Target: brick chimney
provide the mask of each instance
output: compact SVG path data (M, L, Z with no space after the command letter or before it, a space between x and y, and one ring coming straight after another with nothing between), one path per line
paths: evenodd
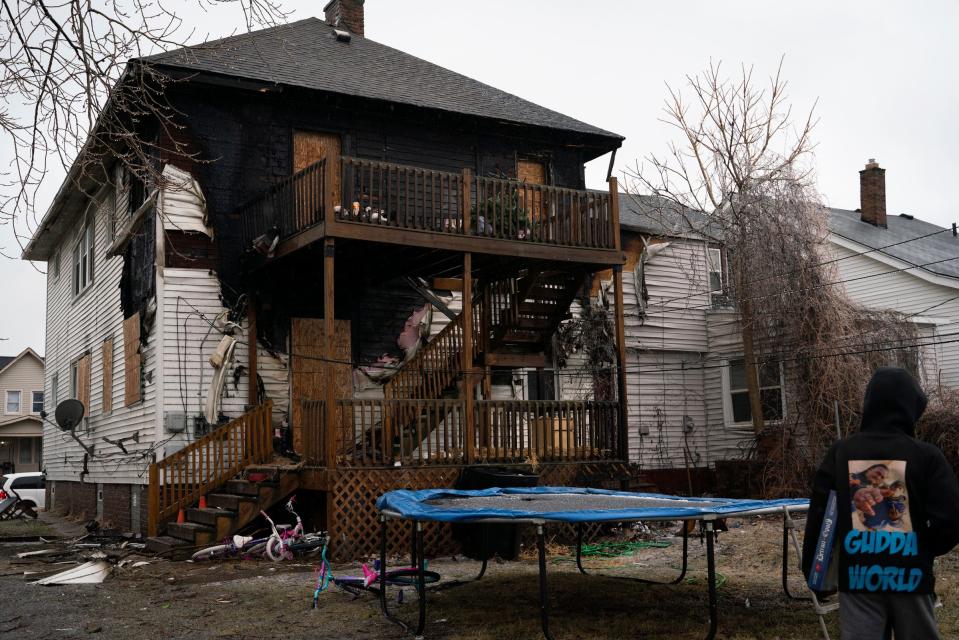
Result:
M355 35L364 36L364 0L330 0L324 8L325 18L326 22L337 28L346 30Z
M864 170L860 170L861 212L861 220L876 226L887 227L885 183L885 169L880 168L875 159L870 159Z

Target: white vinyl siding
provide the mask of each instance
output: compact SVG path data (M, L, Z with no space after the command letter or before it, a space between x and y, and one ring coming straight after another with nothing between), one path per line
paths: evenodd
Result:
M120 335L122 331L122 311L119 288L123 257L106 258L106 249L110 245L108 217L113 215L114 199L109 193L101 193L99 205L89 207L89 217L77 221L73 234L78 234L89 218L89 227L94 233L91 265L96 265L96 276L83 295L73 298L73 278L47 278L46 380L45 396L55 408L57 401L76 395L71 364L86 352L91 357L89 400L84 441L96 440L97 455L89 460L84 482L125 483L145 484L150 456L113 456L120 451L100 438L115 440L138 433L140 442L126 445L131 452L147 451L152 447L156 433L154 407L157 382L144 384L144 401L130 408L114 406L113 412L105 416L102 410L103 364L101 344L106 337ZM44 423L44 466L52 480L78 481L83 467L83 452L78 445L52 425ZM118 339L114 345L112 382L114 398L122 398L124 393L122 343ZM157 366L154 352L155 336L151 333L143 350L144 372L148 374ZM125 207L125 198L118 198L117 207ZM65 242L77 235L64 234Z

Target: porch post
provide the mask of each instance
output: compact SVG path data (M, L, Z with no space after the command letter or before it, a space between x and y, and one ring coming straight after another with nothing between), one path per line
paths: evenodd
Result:
M623 460L628 460L628 443L627 439L628 427L627 387L626 374L626 349L624 324L622 266L616 264L613 269L615 306L615 323L618 369L617 374L617 380L619 415L618 435L620 455Z
M326 390L325 405L326 466L329 470L335 467L336 460L337 438L335 383L334 379L335 371L333 364L334 354L333 340L334 326L334 264L335 250L333 238L327 237L324 242L324 356L326 360L323 365Z
M465 446L467 463L473 463L475 455L475 423L474 406L473 351L473 310L472 287L472 267L471 252L464 253L463 294L462 312L463 316L463 333L462 368L464 372L462 394L464 402L466 447Z
M252 408L258 405L257 362L257 332L256 301L255 294L250 294L248 298L247 308L248 318L248 370L249 378L248 403Z

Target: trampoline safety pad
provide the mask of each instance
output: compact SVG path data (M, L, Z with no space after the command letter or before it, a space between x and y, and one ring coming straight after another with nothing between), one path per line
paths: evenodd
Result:
M422 521L453 522L478 522L494 520L580 522L614 522L636 520L706 520L724 517L759 515L763 513L781 512L784 507L799 511L809 508L806 499L748 500L721 498L689 498L658 494L636 493L569 487L534 487L530 488L499 488L480 490L429 489L416 491L398 490L385 493L377 500L377 509L391 517Z

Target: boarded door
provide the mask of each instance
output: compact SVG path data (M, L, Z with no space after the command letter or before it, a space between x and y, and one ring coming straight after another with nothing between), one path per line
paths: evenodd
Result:
M340 136L335 134L309 131L294 131L293 138L293 169L294 173L298 172L320 160L326 158L328 163L338 163L341 152ZM340 170L333 171L334 181L332 192L334 202L340 202Z
M517 163L517 179L529 185L543 185L547 184L545 163L540 161L519 159ZM520 187L519 198L520 207L527 209L529 213L529 219L534 222L539 222L545 219L544 205L545 201L542 193L532 188L524 189Z
M292 418L294 451L304 453L304 426L302 400L326 400L324 326L324 319L306 318L292 318L292 405L291 410ZM350 322L345 320L336 320L334 324L333 359L338 361L349 362L351 358L351 331ZM352 399L351 365L347 364L335 364L334 369L335 398L340 399ZM336 424L341 424L338 411Z

